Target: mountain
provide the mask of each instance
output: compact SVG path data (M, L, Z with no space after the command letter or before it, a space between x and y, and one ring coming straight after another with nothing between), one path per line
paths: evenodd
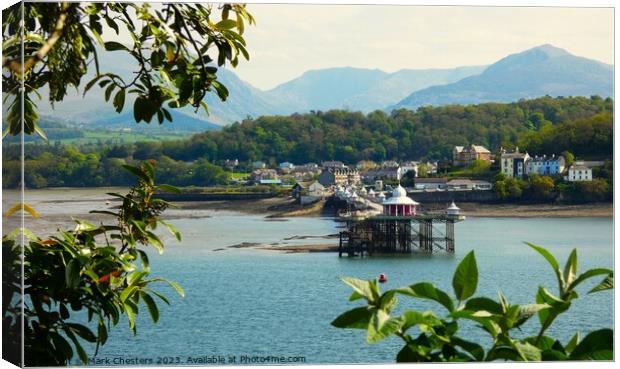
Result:
M486 102L510 102L547 95L554 96L582 96L599 95L605 97L613 97L613 66L589 59L573 55L562 49L547 44L508 56L491 65L478 75L464 78L456 82L444 85L430 87L416 91L388 109L401 108L415 109L424 105L471 104Z
M307 72L297 78L278 86L266 93L275 101L279 101L285 113L302 112L313 110L325 110L337 108L366 112L382 108L405 97L411 92L434 85L455 82L465 77L481 73L485 67L481 66L447 69L423 69L419 70L405 69L392 73L387 73L378 69L368 69L348 67L313 70Z
M476 66L447 69L404 69L390 74L381 70L348 67L311 70L296 78L267 91L261 90L242 80L231 70L224 68L218 70L218 80L226 86L230 93L227 101L223 102L214 94L207 94L206 101L209 107L209 116L202 109L197 112L191 107L173 110L174 124L164 123L159 129L203 130L240 121L249 116L278 115L307 112L313 110L346 109L366 113L378 109L403 107L413 109L423 105L468 104L484 102L508 102L548 95L554 96L591 95L611 96L613 92L613 67L596 61L572 55L563 50L547 44L520 53L508 56L490 66ZM96 86L83 97L78 91L70 91L65 100L53 109L45 102L39 103L42 115L50 118L99 126L114 124L135 125L130 109L133 102L128 96L125 113L117 114L109 103L104 102L102 89ZM125 78L131 78L134 67L133 59L125 53L101 51L100 58L102 69L118 74ZM83 78L85 84L95 72L91 72Z

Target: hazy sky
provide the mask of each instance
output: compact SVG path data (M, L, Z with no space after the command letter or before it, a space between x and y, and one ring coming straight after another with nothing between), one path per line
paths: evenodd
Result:
M313 5L249 4L248 8L257 20L257 25L246 29L246 38L251 56L250 62L242 62L235 71L241 78L262 89L268 89L300 75L307 70L331 67L348 66L380 69L390 72L405 68L438 68L490 64L507 55L546 43L563 48L571 53L613 64L613 8L504 7L349 5Z

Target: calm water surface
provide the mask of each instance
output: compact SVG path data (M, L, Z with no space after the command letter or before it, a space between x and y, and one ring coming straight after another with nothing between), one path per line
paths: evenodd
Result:
M528 241L547 247L563 262L573 247L578 249L581 270L596 266L613 267L613 223L611 219L585 218L560 219L472 218L456 225L456 255L411 256L407 257L339 258L334 253L292 254L226 247L244 242L273 243L326 243L325 239L313 238L297 241L284 240L294 236L321 236L338 233L337 223L327 218L296 218L285 221L267 221L263 217L220 213L215 212L211 218L174 220L184 237L181 244L171 243L163 256L151 255L152 273L177 281L185 288L186 298L176 298L168 287L161 288L172 300L171 306L162 305L160 323L152 324L145 310L138 319L138 336L131 335L124 320L112 332L107 344L99 350L98 358L156 358L165 356L180 357L183 363L188 356L217 355L253 355L304 356L307 363L334 363L393 362L401 343L396 337L371 345L366 344L364 331L358 330L342 330L331 327L330 322L341 313L361 303L346 301L350 291L337 277L375 278L379 273L388 273L387 287L398 287L421 281L430 281L450 292L452 274L460 259L471 250L475 250L480 272L479 293L495 297L500 289L512 303L533 303L537 287L542 284L552 291L557 289L553 273L544 260L521 242ZM598 280L581 287L582 295L569 314L560 318L549 333L567 340L577 330L584 332L613 325L613 293L607 292L586 296L585 292ZM441 306L402 297L398 308L430 309L443 314ZM475 336L482 340L484 336L478 328L469 325L463 336ZM539 327L535 318L523 327L523 334L532 334Z

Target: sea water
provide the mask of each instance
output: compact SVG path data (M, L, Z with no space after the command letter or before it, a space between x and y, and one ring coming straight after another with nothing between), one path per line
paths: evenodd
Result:
M608 218L470 218L455 226L456 250L454 255L437 254L429 256L375 256L367 258L340 258L334 253L283 253L275 251L227 247L247 242L264 244L274 248L282 244L331 242L320 237L339 232L338 223L329 218L295 218L279 221L269 220L261 216L214 212L210 218L178 219L172 221L183 233L182 243L170 242L163 256L151 253L151 274L177 281L185 290L186 298L179 298L165 285L159 289L172 299L170 307L160 302L160 321L153 325L143 305L137 321L138 335L130 334L125 317L112 329L108 342L100 348L94 363L131 365L136 364L223 364L231 361L256 360L251 364L304 363L393 363L402 343L396 336L375 344L366 344L365 331L337 329L329 323L341 313L361 305L360 301L348 302L350 290L338 277L347 276L365 279L376 278L379 273L386 273L389 280L382 288L393 288L423 281L432 282L452 295L451 277L459 261L470 251L474 249L481 277L476 294L496 298L499 290L514 304L534 303L537 287L541 285L557 294L557 284L553 271L542 257L522 242L527 241L546 247L556 256L562 265L573 248L578 250L580 273L590 267L613 267L613 221ZM609 291L589 295L585 293L603 277L579 287L580 296L569 312L558 319L548 333L566 342L577 331L583 333L613 325L613 292ZM400 297L397 314L405 309L432 310L441 315L446 313L443 307L432 302ZM485 343L488 339L484 332L473 324L463 324L459 336ZM517 335L526 336L536 334L540 324L534 316ZM295 241L289 239L296 236L314 236Z

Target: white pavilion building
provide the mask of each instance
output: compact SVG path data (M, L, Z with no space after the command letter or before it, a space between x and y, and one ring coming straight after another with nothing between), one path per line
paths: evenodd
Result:
M419 203L408 197L406 190L402 186L398 185L393 191L391 197L383 201L383 214L393 216L415 216L417 212L417 207Z

